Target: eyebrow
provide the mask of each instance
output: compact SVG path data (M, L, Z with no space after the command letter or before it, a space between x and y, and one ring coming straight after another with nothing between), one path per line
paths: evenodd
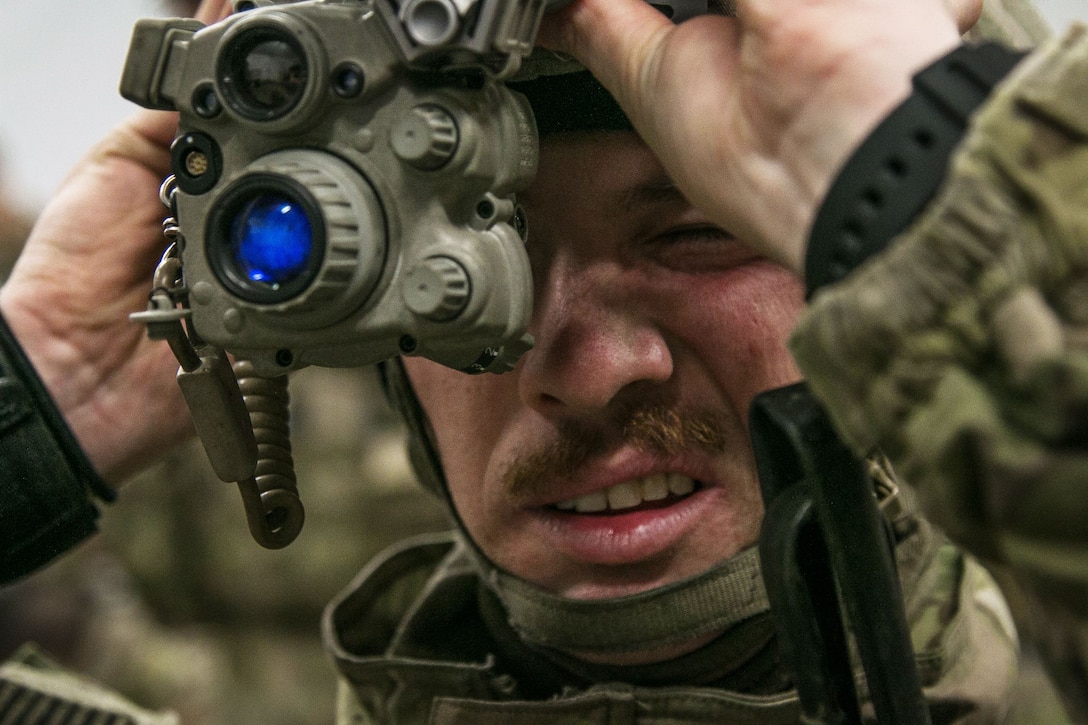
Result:
M639 183L621 193L620 206L626 213L648 205L691 205L686 197L678 188L672 180L662 174Z

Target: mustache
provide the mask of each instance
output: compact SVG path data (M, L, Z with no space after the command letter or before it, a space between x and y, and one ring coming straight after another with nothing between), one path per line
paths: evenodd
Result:
M725 452L730 430L725 414L716 409L700 408L679 410L666 405L639 405L621 410L609 423L596 425L568 422L560 427L558 437L518 456L504 474L503 483L506 492L515 499L544 496L555 483L570 478L595 458L622 446L667 457L695 451L717 454Z

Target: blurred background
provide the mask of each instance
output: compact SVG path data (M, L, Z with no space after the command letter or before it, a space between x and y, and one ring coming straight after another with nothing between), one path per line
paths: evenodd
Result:
M34 641L61 663L106 683L146 706L175 709L186 725L302 725L333 722L334 677L319 642L320 609L380 548L413 532L444 528L441 509L411 482L403 450L403 433L382 399L373 371L307 369L292 378L292 428L300 492L307 510L307 524L297 543L280 552L265 552L250 539L236 488L215 478L195 443L125 487L120 501L103 516L103 534L51 568L0 592L0 662L26 641ZM0 0L0 280L7 271L35 216L69 168L114 123L133 109L116 91L133 21L143 16L188 14L197 3L186 0L110 0L100 3L60 3L43 0ZM1086 0L1037 0L1043 15L1053 28L1062 29L1073 19L1088 19Z
M197 442L185 447L123 488L119 502L104 511L101 534L52 566L0 592L0 663L31 641L58 663L107 685L145 707L175 710L186 725L325 725L334 721L335 673L320 643L320 614L325 604L382 548L413 533L446 528L445 513L411 480L403 446L403 431L386 404L373 369L310 369L291 376L292 444L306 524L298 540L282 551L265 551L250 538L237 486L217 480ZM197 3L189 0L112 0L100 3L59 3L42 0L0 0L0 280L6 275L36 215L70 167L116 122L135 108L118 96L117 88L133 22L142 16L191 14Z

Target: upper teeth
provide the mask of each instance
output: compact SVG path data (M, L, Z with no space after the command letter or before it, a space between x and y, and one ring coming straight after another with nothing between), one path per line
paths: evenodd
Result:
M572 510L582 513L594 513L609 509L618 510L636 507L645 501L654 501L666 498L670 493L681 496L691 493L696 488L693 479L684 475L672 473L659 473L639 479L623 482L607 489L557 503L556 507L562 510Z

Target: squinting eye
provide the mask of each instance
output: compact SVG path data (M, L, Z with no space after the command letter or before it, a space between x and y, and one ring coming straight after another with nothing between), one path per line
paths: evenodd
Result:
M657 263L674 270L692 273L718 273L736 268L755 261L761 257L751 248L729 232L719 227L705 225L671 227L654 236L647 252Z
M685 242L727 242L736 241L736 236L718 227L701 226L701 227L682 228L671 230L661 235L663 241L680 243Z

